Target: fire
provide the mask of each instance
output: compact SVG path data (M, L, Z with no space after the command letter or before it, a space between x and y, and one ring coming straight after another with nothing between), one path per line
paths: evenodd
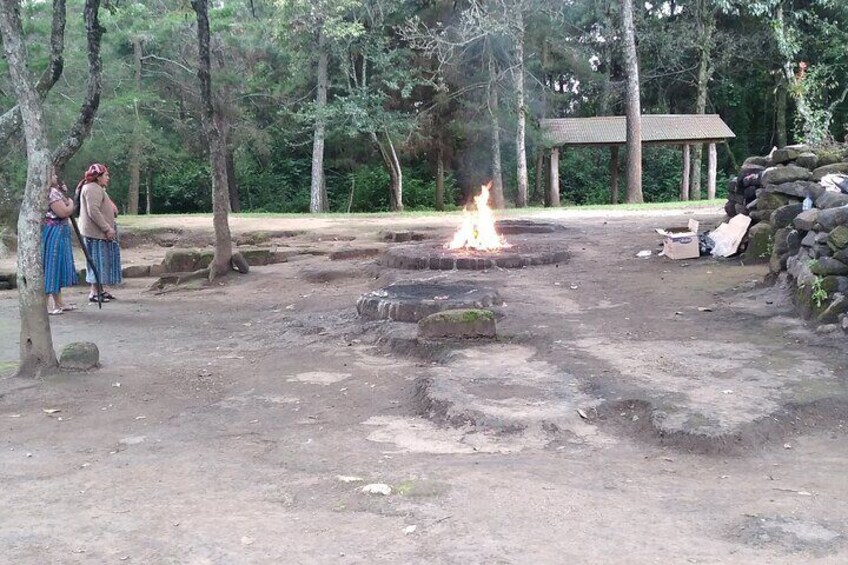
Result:
M495 250L509 246L502 236L496 232L493 212L488 203L490 196L489 192L492 185L491 181L483 186L480 195L473 198L476 209L476 213L470 211L467 205L464 210L463 224L457 231L452 240L446 247L450 249L466 248L485 251Z

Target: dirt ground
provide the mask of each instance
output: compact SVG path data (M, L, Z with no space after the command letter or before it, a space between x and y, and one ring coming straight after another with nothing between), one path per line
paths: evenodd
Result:
M526 217L565 226L559 237L572 259L557 265L479 272L404 271L381 267L377 257L331 261L331 250L386 248L380 230L416 230L431 240L446 240L459 221L457 215L349 218L232 218L236 237L270 231L273 245L291 254L288 262L256 268L208 288L159 293L149 290L153 279L128 279L102 311L86 303L83 286L67 293L80 309L51 319L56 350L73 341L94 341L100 348L102 369L33 381L12 377L18 353L18 304L15 292L0 292L0 507L0 562L21 564L75 563L419 563L424 564L647 563L840 564L848 562L848 452L845 336L818 335L795 317L785 289L761 285L768 267L708 258L683 261L635 257L641 249L658 250L654 227L682 225L694 214L706 229L720 222L719 210L699 208L659 212L535 211ZM496 341L419 343L412 324L359 319L356 300L367 292L405 280L468 281L498 289L503 298ZM204 242L211 226L209 217L135 219L129 234L171 233L168 245ZM159 262L168 249L140 236L124 253L126 265ZM389 484L391 495L365 494L365 484Z

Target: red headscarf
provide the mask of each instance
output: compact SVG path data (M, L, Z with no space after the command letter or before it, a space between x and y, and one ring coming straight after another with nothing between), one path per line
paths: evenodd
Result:
M93 163L86 171L82 180L78 184L76 188L77 193L81 190L82 186L87 183L96 182L99 177L108 171L107 166L97 163Z
M94 163L86 170L84 178L85 182L94 182L102 175L108 171L106 166L98 163Z

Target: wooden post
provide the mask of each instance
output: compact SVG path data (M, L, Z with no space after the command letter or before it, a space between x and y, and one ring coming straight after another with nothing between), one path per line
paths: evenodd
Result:
M715 198L716 190L717 162L717 151L715 143L709 143L708 148L708 172L707 195L707 199L711 200Z
M682 147L682 174L680 186L680 201L688 201L690 197L690 170L691 166L690 157L690 145L685 143Z
M619 178L619 147L616 145L612 145L610 149L610 204L618 204Z
M550 168L550 196L549 198L551 207L559 207L560 205L559 165L559 148L555 147L551 149Z

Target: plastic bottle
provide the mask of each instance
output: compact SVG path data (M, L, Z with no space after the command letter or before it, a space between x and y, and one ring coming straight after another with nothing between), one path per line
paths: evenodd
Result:
M807 195L802 204L802 209L803 211L810 210L813 206L813 201L809 195Z

